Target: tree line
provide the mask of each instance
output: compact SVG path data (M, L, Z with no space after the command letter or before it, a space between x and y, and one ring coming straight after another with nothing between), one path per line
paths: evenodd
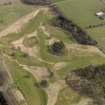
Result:
M81 68L76 70L74 70L67 75L65 79L68 86L69 86L73 89L80 93L81 94L89 97L93 99L92 104L93 105L104 105L105 101L105 64L103 65L99 65L97 66L91 65L85 68Z
M90 37L87 33L87 32L77 25L78 24L73 23L73 21L66 18L62 12L60 11L56 5L57 4L52 3L54 2L50 0L23 0L21 1L28 4L41 5L48 5L52 11L55 15L55 17L52 22L52 24L58 27L60 27L69 32L70 32L70 36L72 33L72 35L77 42L81 44L90 45L97 45L97 42Z

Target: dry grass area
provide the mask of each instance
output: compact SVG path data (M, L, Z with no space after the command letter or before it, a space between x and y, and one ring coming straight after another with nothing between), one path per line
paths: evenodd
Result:
M23 26L37 16L37 14L41 11L39 10L43 10L44 9L40 9L36 10L32 12L25 16L24 16L11 25L7 28L0 32L0 37L3 37L11 33L16 33L20 31L21 31L22 27L25 27ZM15 27L15 28L14 29L14 27Z
M0 5L11 3L14 3L20 0L0 0Z
M80 55L79 52L83 52L84 54L84 55L88 53L91 55L89 56L96 54L98 54L104 57L105 57L104 53L100 51L97 47L93 46L84 45L76 44L66 44L66 46L68 53L77 53L77 55Z

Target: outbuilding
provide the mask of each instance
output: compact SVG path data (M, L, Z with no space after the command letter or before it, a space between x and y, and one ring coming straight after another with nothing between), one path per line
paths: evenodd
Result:
M105 12L101 11L99 12L97 12L96 15L98 17L101 19L105 20Z

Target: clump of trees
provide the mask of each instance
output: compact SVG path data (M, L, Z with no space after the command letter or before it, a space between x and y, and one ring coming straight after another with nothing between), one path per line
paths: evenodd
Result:
M77 42L81 44L90 45L95 45L98 43L90 37L85 31L76 24L74 23L73 22L62 15L61 12L57 11L55 11L59 13L58 14L55 18L53 22L53 26L54 25L58 27L60 27L69 32L73 34L72 35ZM55 8L54 10L56 10Z
M58 54L63 54L65 49L65 46L63 42L62 41L58 41L56 42L55 42L52 44L48 46L48 50L53 54L60 55Z
M40 82L40 86L44 87L42 88L47 88L49 85L47 80L41 80Z
M94 66L90 65L92 66L89 66L83 69L84 68L81 68L77 70L72 71L69 75L67 75L66 79L66 83L71 87L80 93L80 94L85 95L93 99L93 101L92 105L104 105L105 101L105 65Z
M21 0L22 2L27 4L34 5L48 5L49 4L49 0Z

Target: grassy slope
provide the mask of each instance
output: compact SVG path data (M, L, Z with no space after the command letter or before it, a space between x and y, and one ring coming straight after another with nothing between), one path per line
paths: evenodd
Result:
M38 17L34 19L27 24L26 25L18 34L14 33L2 38L0 41L3 43L4 47L7 47L6 52L7 53L9 49L8 47L10 43L11 41L16 40L24 36L37 30L38 32L39 45L41 49L40 53L42 58L47 61L49 62L53 62L55 63L59 62L64 61L68 62L68 66L63 69L57 72L61 77L63 77L71 70L75 68L82 67L91 64L99 64L105 63L105 58L101 57L101 56L96 54L96 55L91 56L91 53L86 53L84 57L84 54L80 51L78 56L78 54L74 48L74 52L76 53L72 53L68 55L60 56L56 56L49 53L48 54L47 47L47 40L48 40L46 36L38 27L40 23L41 22L48 25L49 24L48 19L49 21L49 16L45 15L42 13L38 15ZM14 62L10 61L8 63L8 58L7 60L8 66L11 71L12 75L13 75L15 82L17 85L21 90L25 96L29 104L30 105L46 105L46 96L42 89L37 87L37 85L34 85L34 81L35 83L36 81L31 75L26 72L21 68ZM71 36L69 40L68 39L67 33L63 32L61 29L50 26L49 28L48 26L48 30L52 35L52 36L62 40L65 40L63 41L70 44L72 43L76 43L72 38ZM59 96L63 98L60 101L58 96L58 98L57 105L65 105L66 101L67 103L67 105L71 105L70 104L72 100L71 97L71 93L74 97L73 99L75 103L75 99L79 99L77 94L68 89L64 89ZM29 61L29 59L28 57L24 59L21 55L21 52L17 52L16 59L21 63L32 65L36 65L32 62L34 61ZM68 102L65 98L65 94L67 94L67 92L70 97ZM26 75L30 76L28 77L30 78L25 78ZM46 66L46 64L42 63L40 64ZM5 42L6 40L6 44Z

